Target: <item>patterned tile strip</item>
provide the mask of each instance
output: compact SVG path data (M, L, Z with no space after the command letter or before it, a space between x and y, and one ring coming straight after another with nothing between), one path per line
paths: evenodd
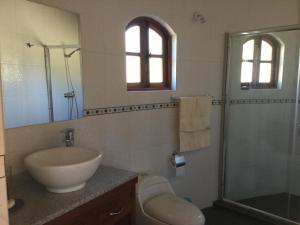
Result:
M170 103L159 103L147 104L131 105L112 107L101 108L91 109L85 109L84 112L84 116L92 116L109 114L120 113L137 111L154 110L162 109L167 108L174 108L178 107L178 103L172 102L168 102Z
M297 101L294 99L232 99L231 101L230 99L230 104L266 104L285 103L294 103Z
M148 104L130 105L111 107L101 108L89 109L85 109L84 112L84 117L91 116L110 114L121 113L137 111L154 110L156 110L168 108L177 108L178 106L178 102L169 102L165 103L158 103ZM231 101L230 99L230 104L263 104L284 103L295 103L295 99L232 99ZM214 99L212 102L212 105L223 105L225 101L223 100L218 100Z

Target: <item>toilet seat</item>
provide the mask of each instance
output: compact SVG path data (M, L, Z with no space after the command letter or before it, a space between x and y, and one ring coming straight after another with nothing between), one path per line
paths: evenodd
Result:
M177 197L171 193L163 193L156 196L147 201L144 205L144 211L150 216L164 223L171 225L203 225L205 221L204 215L202 213L197 207L183 199Z

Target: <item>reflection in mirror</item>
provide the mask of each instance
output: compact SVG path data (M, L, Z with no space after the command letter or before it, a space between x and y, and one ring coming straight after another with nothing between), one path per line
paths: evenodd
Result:
M7 44L0 47L1 55L1 71L3 92L4 122L5 128L10 128L36 124L75 119L82 117L83 105L81 74L81 60L79 34L79 16L73 13L27 1L16 1L16 28L8 27L2 27L0 31L0 42Z
M279 68L282 66L280 61L280 57L282 49L282 46L276 37L272 34L257 34L249 37L245 40L243 40L242 48L241 79L241 89L247 90L250 88L254 89L277 88L279 80L280 72Z
M254 40L252 40L254 39L250 40L243 44L243 60L253 60L254 54Z
M73 48L63 49L59 48L57 49L52 49L50 52L51 65L52 85L53 107L53 111L54 121L58 121L76 119L80 117L83 106L82 105L82 100L80 96L82 95L81 79L80 56L80 48Z
M265 41L262 41L261 44L262 45L261 50L261 60L271 60L272 58L272 54L273 50L271 45Z
M300 183L299 179L300 173L300 159L298 150L300 142L299 129L300 120L299 105L299 45L300 26L297 26L294 30L281 28L273 31L249 32L230 35L229 40L230 51L228 53L228 70L226 79L226 110L223 118L225 123L224 134L224 181L223 198L235 203L240 208L251 207L249 213L255 211L277 216L298 223L300 222Z

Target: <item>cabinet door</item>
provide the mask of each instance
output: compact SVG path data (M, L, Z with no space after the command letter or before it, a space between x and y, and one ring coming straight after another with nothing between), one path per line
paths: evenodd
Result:
M100 225L134 225L135 209L135 182L131 182L117 188L109 193L108 195L104 196L102 204L101 213L99 213L100 219Z
M91 207L87 204L72 211L46 224L47 225L99 225L97 221L96 211Z
M47 225L135 225L135 185L138 179L134 179L128 182L101 196L85 204L46 224Z
M6 183L6 179L4 178L0 178L0 224L3 225L8 225L8 217L7 202L7 198Z
M92 214L84 214L79 216L75 219L70 220L60 224L65 225L97 225L95 220L95 216L91 213Z

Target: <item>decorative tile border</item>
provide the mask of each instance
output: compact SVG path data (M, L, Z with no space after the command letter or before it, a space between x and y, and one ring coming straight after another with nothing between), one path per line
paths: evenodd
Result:
M234 99L230 100L230 104L277 104L292 103L296 103L296 100L294 99L289 99L285 98L287 99Z
M168 102L170 103L159 103L147 104L131 105L112 107L101 108L91 109L85 109L84 112L84 116L92 116L110 114L121 113L137 111L154 110L162 109L167 108L175 108L179 105L178 104L173 102Z
M179 102L169 102L165 103L158 103L148 104L128 105L124 106L108 107L104 108L86 109L84 111L84 115L85 117L89 116L93 116L110 114L121 113L138 111L155 110L170 108L177 108L179 104L177 103ZM213 100L211 105L221 105L225 102L222 100Z
M223 100L214 100L216 99L212 100L212 105L222 105L226 102Z
M89 109L85 109L84 112L84 117L93 116L110 114L121 113L132 112L136 111L157 110L169 108L177 108L179 104L178 102L168 102L166 103L162 103L144 104L130 105L111 107L101 108ZM286 103L294 103L297 101L294 99L232 99L231 101L230 99L230 104L270 104L281 103L279 104ZM222 105L226 102L223 100L218 100L214 99L211 104L215 106L220 105Z

